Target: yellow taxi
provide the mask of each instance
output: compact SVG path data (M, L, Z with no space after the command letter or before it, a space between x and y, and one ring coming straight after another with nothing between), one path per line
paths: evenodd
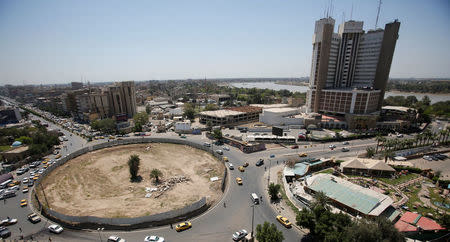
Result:
M39 174L36 174L33 178L33 180L37 180L39 178Z
M191 222L188 221L181 223L175 226L177 227L175 228L177 232L178 232L191 228L192 226Z
M55 156L55 159L57 159L61 158L61 154L59 154Z
M243 184L242 179L243 178L238 177L237 176L236 181L238 185L242 185Z
M47 159L46 161L45 159L42 163L43 165L44 163L44 165L48 163Z
M27 200L26 199L22 199L20 202L20 206L22 207L27 206Z
M43 167L44 169L47 168L48 168L48 164L45 164Z
M246 169L242 166L239 166L238 169L239 171L244 172L245 170Z
M285 217L284 217L280 215L279 214L276 218L281 224L287 228L291 228L292 226L291 222Z
M223 159L224 162L228 162L228 157L224 156Z
M307 153L301 153L300 152L299 157L307 157Z
M115 136L111 136L113 135L109 136L109 139L115 139Z

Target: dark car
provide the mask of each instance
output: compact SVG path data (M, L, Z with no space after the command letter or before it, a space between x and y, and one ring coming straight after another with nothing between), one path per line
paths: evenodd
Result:
M260 159L256 162L256 166L260 166L264 164L264 160L263 159Z
M0 227L0 238L4 239L10 237L11 235L11 234L10 230L5 227Z

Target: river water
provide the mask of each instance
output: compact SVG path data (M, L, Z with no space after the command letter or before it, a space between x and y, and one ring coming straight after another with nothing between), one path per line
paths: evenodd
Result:
M276 90L276 91L284 89L293 92L307 92L309 86L303 86L287 85L277 84L274 82L237 82L233 83L230 83L230 86L241 88L248 88L269 89ZM444 101L450 101L450 94L433 94L417 93L399 92L395 91L393 92L385 92L385 98L391 96L416 96L417 99L420 100L426 95L430 98L432 104L437 102Z

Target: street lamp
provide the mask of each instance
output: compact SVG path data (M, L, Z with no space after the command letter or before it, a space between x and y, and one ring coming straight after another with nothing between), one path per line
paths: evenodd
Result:
M100 242L102 241L102 239L100 231L103 231L105 229L103 228L97 228L97 230L99 234Z
M251 205L252 209L252 223L251 228L252 226L251 236L253 239L254 235L254 229L253 231L254 227L254 209L255 205L253 205L255 204Z

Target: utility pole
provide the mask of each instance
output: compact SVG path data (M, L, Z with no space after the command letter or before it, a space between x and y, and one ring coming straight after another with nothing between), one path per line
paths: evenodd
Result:
M252 208L252 227L251 236L253 239L254 235L254 229L253 231L254 227L254 209L255 205L253 203Z

